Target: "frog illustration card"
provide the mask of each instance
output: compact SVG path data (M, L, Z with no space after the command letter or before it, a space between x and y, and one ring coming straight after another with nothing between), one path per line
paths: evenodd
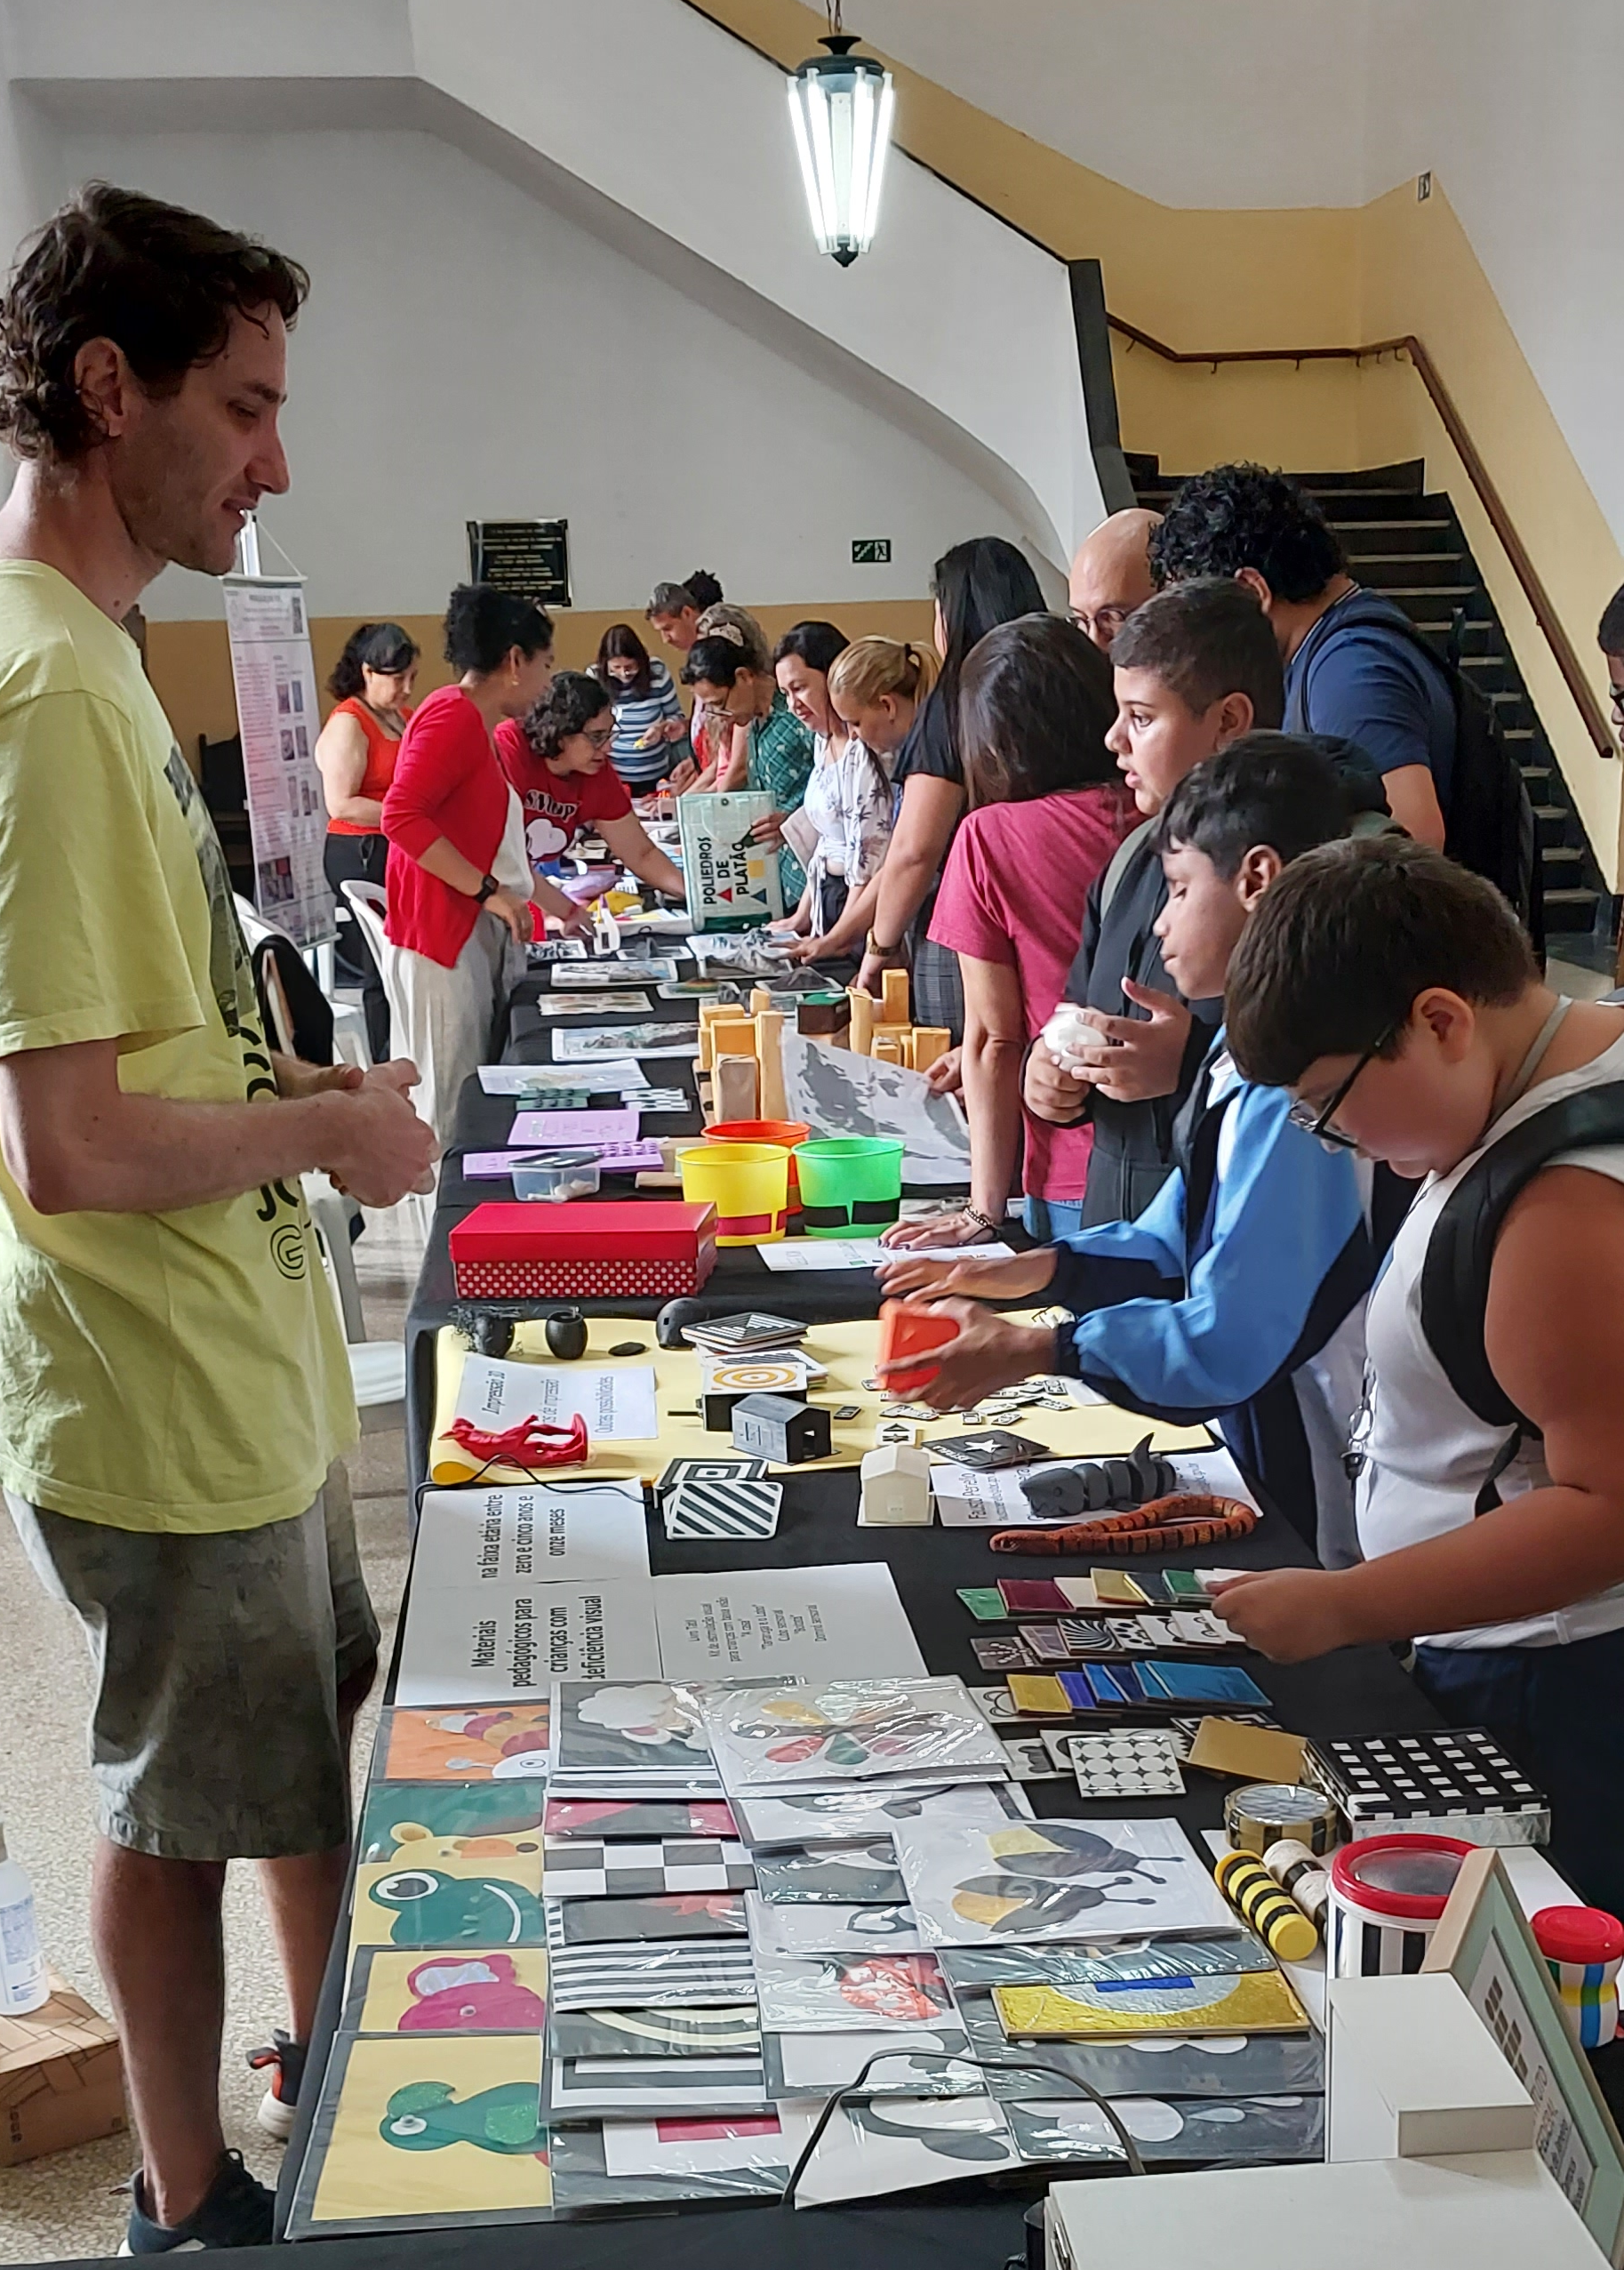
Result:
M396 1708L384 1712L379 1745L379 1779L418 1781L546 1778L549 1749L549 1704L544 1699L477 1706L432 1708Z
M340 2033L333 2045L289 2221L289 2238L325 2235L348 2229L386 2232L548 2219L552 2198L548 2134L540 2116L540 2044L534 2033L474 2037L436 2033L368 2038Z
M404 1860L359 1864L356 1869L350 1936L351 1946L388 1945L408 1948L487 1948L546 1945L545 1918L540 1896L542 1857L540 1848L534 1853L484 1858L464 1857L425 1863Z
M367 2033L519 2032L540 2035L547 2017L548 1956L540 1947L517 1946L508 1949L448 1949L437 1953L386 1947L360 1947L354 1953L342 2024L346 2031Z
M431 1864L459 1858L506 1859L540 1849L544 1781L487 1780L460 1785L444 1781L379 1783L369 1788L357 1842L362 1862L381 1862L399 1857Z

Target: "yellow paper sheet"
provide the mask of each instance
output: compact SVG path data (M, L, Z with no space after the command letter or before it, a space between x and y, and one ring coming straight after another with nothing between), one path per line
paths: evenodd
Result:
M548 1959L543 1947L520 1947L442 1950L361 1948L353 1958L346 2027L366 2033L541 2031L545 2022Z
M660 1430L654 1441L594 1441L584 1464L556 1471L560 1479L592 1476L655 1480L673 1457L732 1456L731 1432L706 1432L697 1414L700 1375L697 1352L659 1349L648 1321L600 1317L588 1320L588 1348L581 1361L603 1368L654 1365ZM877 1358L877 1319L813 1324L802 1345L828 1368L828 1381L817 1384L808 1400L829 1408L855 1404L859 1417L832 1424L832 1456L775 1472L798 1472L854 1467L874 1445L884 1397L861 1384L872 1376ZM1022 1409L1016 1429L1055 1456L1076 1458L1124 1456L1148 1432L1155 1450L1169 1455L1210 1448L1207 1429L1173 1426L1107 1405L1075 1405L1066 1410ZM468 1347L460 1331L446 1326L437 1334L436 1408L428 1469L436 1487L457 1487L472 1481L476 1464L449 1435ZM946 1456L964 1426L957 1415L946 1415L920 1427L920 1446ZM541 1323L519 1324L508 1360L550 1362ZM648 1347L634 1358L610 1359L606 1349L634 1336L646 1340ZM480 1476L481 1481L517 1483L533 1479L515 1469L495 1466ZM1032 1316L1016 1313L1010 1320L1028 1323Z
M540 2041L535 2033L462 2037L427 2033L350 2041L331 2134L315 2192L311 2219L316 2226L402 2216L457 2215L473 2210L546 2209L552 2200L544 2130L528 2126L540 2098Z
M1044 1985L996 1987L994 1999L1001 2023L1009 2039L1094 2039L1164 2033L1180 2035L1305 2031L1309 2024L1307 2014L1282 1973L1274 1971L1228 1977L1198 1977L1188 1985L1154 1981L1130 1993L1081 1985L1064 1990Z

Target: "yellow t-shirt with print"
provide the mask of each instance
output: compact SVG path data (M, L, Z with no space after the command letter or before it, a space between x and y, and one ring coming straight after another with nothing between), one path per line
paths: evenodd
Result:
M356 1439L356 1414L347 1357L308 1217L296 1183L165 1214L36 1213L0 1163L0 1481L49 1511L131 1530L197 1533L244 1529L300 1514L315 1501L331 1461ZM66 578L38 562L0 562L0 1055L91 1040L117 1040L123 1090L221 1103L275 1098L275 1083L223 858L211 822L131 639Z

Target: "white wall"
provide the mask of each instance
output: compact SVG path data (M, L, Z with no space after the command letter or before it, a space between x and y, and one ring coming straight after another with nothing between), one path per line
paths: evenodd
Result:
M999 9L978 0L862 0L849 10L850 24L877 49L1080 164L1172 206L1258 207L1355 204L1364 199L1363 0L1009 0ZM1396 0L1412 14L1436 0Z
M1612 0L1372 0L1368 68L1372 84L1366 180L1372 196L1430 166L1444 187L1544 394L1619 543L1624 547L1624 430L1620 383L1624 364L1624 297L1620 296L1620 116L1624 93L1624 6Z
M881 50L1073 159L1169 205L1217 209L1361 205L1431 168L1455 211L1616 540L1624 546L1624 446L1620 446L1620 373L1624 366L1624 299L1614 288L1620 247L1620 106L1624 83L1624 6L1620 0L1020 0L990 15L980 0L861 0L860 28Z
M315 289L292 341L286 435L295 482L287 498L266 503L262 525L310 577L311 610L436 613L465 567L468 517L567 516L578 606L632 608L655 581L704 564L761 603L922 596L932 560L951 543L973 533L1020 534L1011 517L987 492L871 410L854 404L434 136L412 131L304 134L70 134L61 147L66 179L108 176L260 233L309 267ZM189 619L218 611L213 584L172 570L149 594L154 616ZM891 568L852 568L849 541L865 534L892 538Z

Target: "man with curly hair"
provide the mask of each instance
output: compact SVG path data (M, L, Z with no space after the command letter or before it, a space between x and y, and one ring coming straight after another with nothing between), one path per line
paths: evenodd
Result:
M1152 568L1163 584L1208 576L1235 577L1254 591L1275 632L1286 672L1285 729L1350 741L1367 755L1383 776L1391 814L1415 840L1443 849L1457 744L1453 694L1442 666L1432 662L1396 603L1357 584L1348 573L1341 545L1316 504L1286 476L1248 462L1218 466L1181 484L1149 543Z
M299 1178L319 1169L373 1206L429 1185L435 1143L408 1101L412 1065L319 1070L276 1055L267 1044L218 839L122 620L166 564L224 574L246 514L289 482L276 422L285 390L285 341L308 285L293 262L198 215L96 183L60 211L22 254L0 307L0 429L20 462L0 522L0 1480L21 1544L49 1592L77 1613L92 1649L92 1759L100 1810L92 1894L95 1951L117 2018L140 2152L125 2252L265 2242L273 2200L223 2143L217 2090L224 2000L220 1901L228 1860L258 1860L292 2010L271 2109L285 2134L300 2042L307 2040L348 1865L348 1728L373 1676L378 1633L357 1558L343 1453L356 1438L354 1390Z

